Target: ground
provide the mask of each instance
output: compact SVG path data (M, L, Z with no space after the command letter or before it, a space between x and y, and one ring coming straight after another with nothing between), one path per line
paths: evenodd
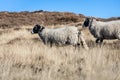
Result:
M83 49L85 48L80 47L80 49L76 49L72 46L67 46L59 47L53 46L52 48L43 44L41 40L39 38L37 34L32 35L31 32L30 32L33 26L23 26L19 28L0 29L0 80L120 80L120 41L118 40L105 40L102 46L96 45L95 42L95 38L91 35L87 29L83 30L85 39L90 49L88 50ZM56 26L51 26L54 27L58 27Z

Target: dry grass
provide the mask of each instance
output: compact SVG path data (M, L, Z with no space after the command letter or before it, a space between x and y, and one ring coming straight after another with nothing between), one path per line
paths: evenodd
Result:
M95 39L91 36L92 37L86 37L90 50L86 51L86 50L82 48L78 49L75 50L72 46L56 47L55 46L51 48L48 46L46 46L39 40L38 35L31 35L30 30L30 26L26 27L24 26L20 28L11 29L5 30L7 29L0 29L0 80L120 80L120 42L118 41L105 41L105 42L102 46L102 47L96 45L93 40ZM85 34L90 36L89 31L88 33L86 29Z

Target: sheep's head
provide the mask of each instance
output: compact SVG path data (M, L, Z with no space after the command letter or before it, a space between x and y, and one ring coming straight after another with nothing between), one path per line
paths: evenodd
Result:
M86 18L84 22L82 27L90 27L92 23L93 19L94 18Z
M38 25L35 25L31 32L33 34L38 33L40 30L40 32L46 27L41 26L37 24Z

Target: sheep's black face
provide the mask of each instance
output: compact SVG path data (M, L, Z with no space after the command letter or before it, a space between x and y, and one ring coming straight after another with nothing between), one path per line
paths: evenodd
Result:
M90 23L90 19L88 18L86 18L83 24L83 27L88 27Z
M39 25L35 25L31 33L33 34L38 33L38 32L43 30L45 28Z

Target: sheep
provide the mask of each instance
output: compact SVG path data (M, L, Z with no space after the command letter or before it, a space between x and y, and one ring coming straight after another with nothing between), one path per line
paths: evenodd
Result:
M104 39L110 40L111 39L116 39L120 40L120 20L111 21L105 22L100 21L96 21L96 19L90 18L86 18L82 26L84 28L85 27L89 27L89 30L94 37L97 38L96 40L96 44L97 43L103 44L102 43Z
M68 27L64 27L53 29L49 29L37 24L38 25L33 26L35 27L33 28L31 33L33 34L38 33L39 37L40 37L44 44L50 44L51 48L53 43L59 45L70 45L77 46L80 44L80 40L82 43L84 48L85 46L85 49L88 49L88 47L82 35L82 31L81 33L77 28L77 27L72 26Z

